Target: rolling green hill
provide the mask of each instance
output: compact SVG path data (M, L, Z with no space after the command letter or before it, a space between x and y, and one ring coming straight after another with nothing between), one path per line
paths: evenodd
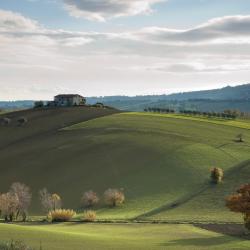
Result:
M220 209L223 205L222 198L243 182L247 182L248 164L250 148L250 136L249 123L242 121L231 122L227 121L144 113L126 113L114 114L115 110L72 108L72 109L25 111L9 114L14 122L17 117L25 115L30 121L23 127L19 127L14 123L9 127L0 127L0 164L1 176L0 189L3 193L13 181L20 181L26 183L32 188L34 198L31 210L32 214L41 214L37 193L39 189L46 187L52 192L58 192L63 198L63 206L76 209L80 208L79 202L82 192L92 189L101 194L109 187L124 188L126 196L126 203L121 207L114 209L105 208L101 203L98 208L98 219L130 219L134 218L168 220L215 220L240 221L241 217ZM209 171L212 166L222 167L226 172L225 183L216 188L209 183ZM245 143L234 142L235 136L240 133L244 133ZM207 210L211 211L211 216L202 216ZM243 165L244 173L236 170ZM201 207L203 211L196 212ZM209 204L210 209L204 204Z

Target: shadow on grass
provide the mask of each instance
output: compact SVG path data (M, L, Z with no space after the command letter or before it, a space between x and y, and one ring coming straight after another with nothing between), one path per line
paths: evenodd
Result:
M221 245L229 243L233 241L238 241L232 237L224 236L219 236L217 237L212 237L198 238L184 239L180 239L171 241L164 243L161 244L161 246L170 247L182 246L183 247L189 247L191 246L198 247L211 246L209 247ZM193 249L198 249L196 248L195 248Z

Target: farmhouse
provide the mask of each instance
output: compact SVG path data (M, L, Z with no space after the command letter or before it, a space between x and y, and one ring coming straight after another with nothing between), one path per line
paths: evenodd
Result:
M84 105L86 103L86 99L82 96L77 94L62 94L54 97L54 102L53 102L55 106L77 106Z

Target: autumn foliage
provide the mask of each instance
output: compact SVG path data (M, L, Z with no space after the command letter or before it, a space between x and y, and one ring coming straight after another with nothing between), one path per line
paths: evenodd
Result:
M222 182L224 174L223 170L220 168L212 168L210 172L211 174L211 179L213 183L217 184L221 182Z
M48 219L52 222L65 222L69 221L76 215L75 211L71 210L61 209L55 209L57 210L53 210L49 212L47 218L48 216Z
M94 222L96 219L96 212L91 210L87 210L89 211L85 211L83 216L83 220L87 222Z
M246 228L250 230L250 184L246 184L242 186L236 191L236 194L234 194L226 198L226 205L232 212L241 213L244 215L244 220Z

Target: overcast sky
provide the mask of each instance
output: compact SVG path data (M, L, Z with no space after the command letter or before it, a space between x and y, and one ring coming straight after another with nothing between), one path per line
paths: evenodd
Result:
M77 93L87 96L157 94L222 87L228 85L236 85L250 82L250 0L245 0L0 0L0 100L35 99L51 99L55 94L64 93Z

